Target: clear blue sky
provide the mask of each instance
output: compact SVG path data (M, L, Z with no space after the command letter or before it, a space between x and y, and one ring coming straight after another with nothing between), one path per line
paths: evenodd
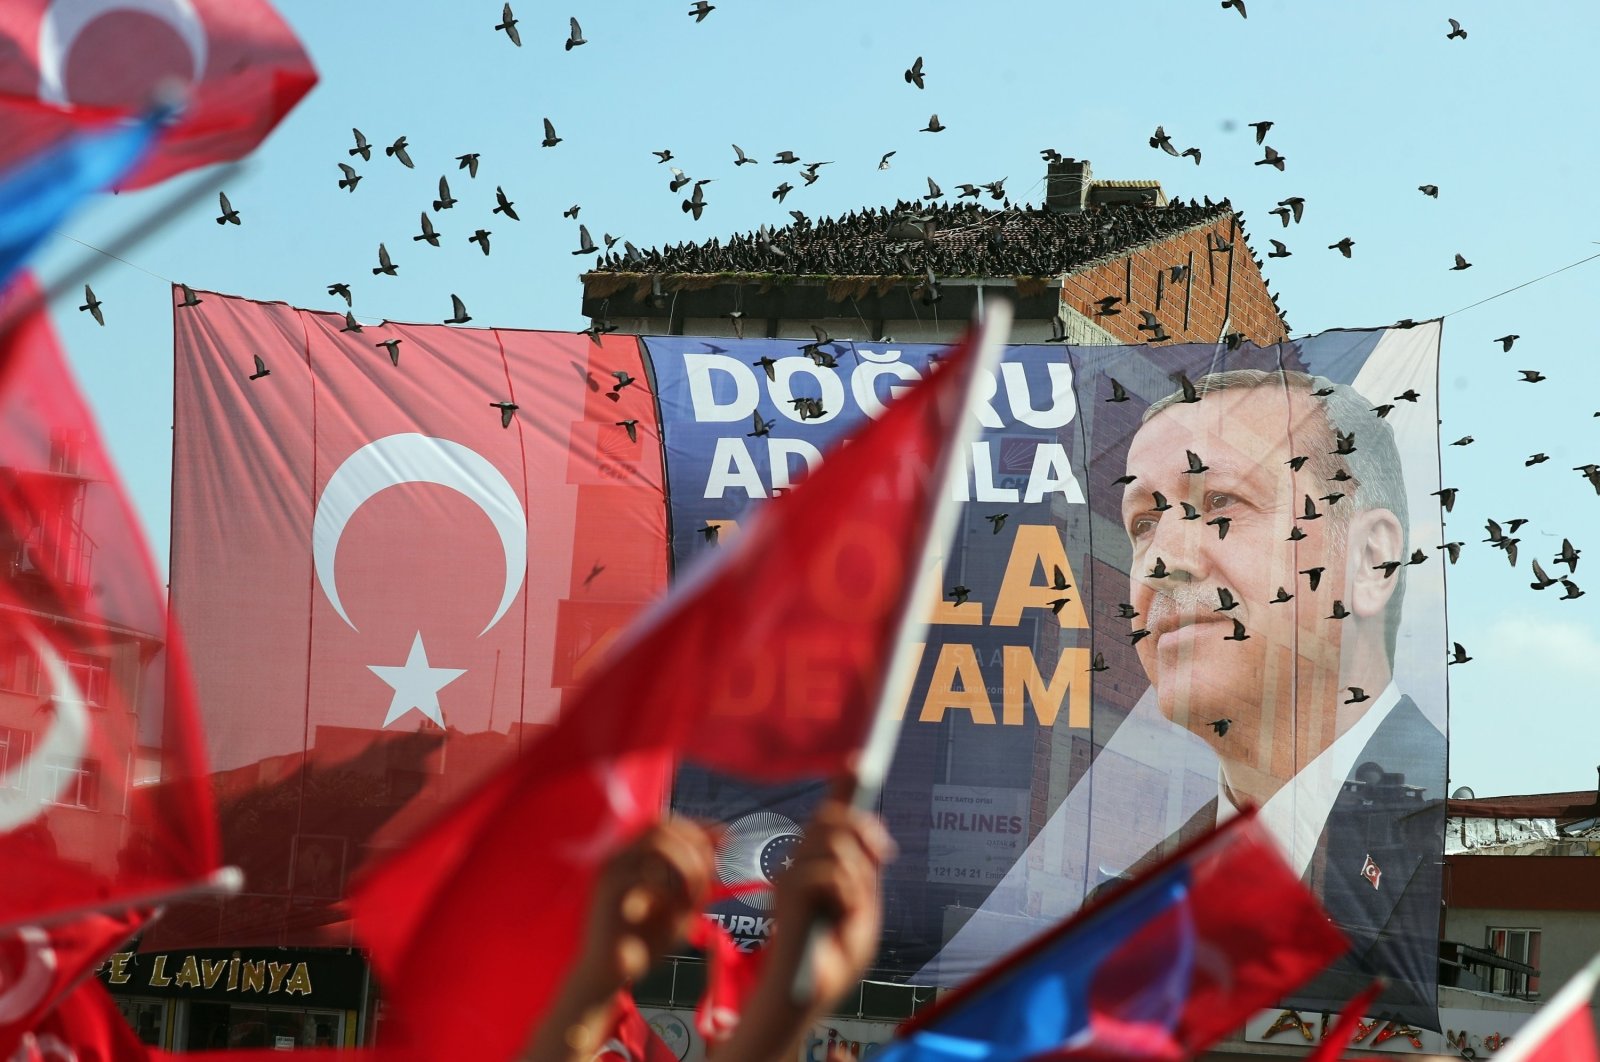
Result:
M323 81L226 188L245 224L218 227L214 195L198 198L171 226L92 278L108 319L104 330L76 310L77 293L54 307L59 328L161 554L166 553L170 491L171 327L166 281L330 309L329 282L352 283L359 317L443 321L457 292L480 325L579 329L577 223L561 216L575 202L596 240L606 231L644 247L786 223L790 206L818 217L923 194L927 175L945 185L1005 178L1013 200L1041 201L1044 146L1091 161L1098 179L1159 178L1171 196L1229 198L1244 210L1258 254L1278 235L1295 254L1265 268L1296 333L1443 315L1599 251L1600 226L1588 225L1598 142L1588 131L1593 41L1600 40L1600 5L1552 0L1536 6L1459 2L1250 0L1248 21L1208 0L988 3L723 0L702 25L685 16L688 0L585 0L520 5L522 49L495 32L500 0L284 0L277 6L305 40ZM1483 794L1594 788L1600 748L1591 706L1600 656L1600 499L1571 467L1600 459L1600 371L1585 309L1600 275L1599 260L1446 319L1441 379L1444 441L1472 433L1475 445L1444 450L1444 481L1461 489L1449 534L1469 544L1450 580L1450 631L1477 659L1452 671L1452 782ZM1481 542L1485 517L1528 517L1521 548L1549 565L1564 535L1596 551L1576 571L1596 591L1576 602L1530 591L1527 560L1516 571ZM71 221L62 233L102 246L193 178L103 201ZM353 196L335 187L354 125L379 146L406 134L417 169L408 171L376 149ZM670 148L690 176L714 178L700 223L683 214L650 150ZM780 207L768 193L794 170L770 164L779 149L834 163ZM461 205L434 218L445 239L439 251L410 241L445 172ZM1249 121L1274 120L1268 141L1288 158L1285 174L1260 166ZM1205 155L1199 168L1146 146L1156 124ZM48 248L41 272L50 280L90 252L64 237ZM1304 223L1283 233L1267 211L1288 194L1307 198ZM497 183L517 201L521 224L488 217ZM380 239L401 267L397 278L371 276ZM465 238L480 222L496 234L487 260ZM565 53L568 16L580 17L589 44ZM905 85L900 71L924 55L927 90ZM479 179L456 173L455 155L482 152ZM540 149L541 118L552 118L564 143ZM1349 262L1325 247L1347 234L1357 242ZM1524 337L1510 356L1490 340L1509 331ZM732 141L763 162L734 169ZM1519 368L1540 368L1548 383L1517 384ZM1450 15L1470 31L1466 41L1445 40ZM948 131L918 133L935 110ZM1415 190L1423 182L1441 187L1436 201ZM1449 271L1457 251L1474 267ZM1552 460L1525 469L1536 450Z

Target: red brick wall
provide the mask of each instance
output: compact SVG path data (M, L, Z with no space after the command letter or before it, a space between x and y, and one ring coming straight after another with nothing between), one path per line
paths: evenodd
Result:
M1067 275L1063 280L1062 301L1089 318L1123 343L1143 343L1148 335L1138 330L1142 310L1153 311L1174 341L1215 343L1220 337L1225 316L1231 317L1228 331L1239 332L1258 345L1267 345L1285 339L1286 329L1233 216L1224 217L1209 226L1200 226L1120 258ZM1157 306L1157 273L1189 262L1192 253L1193 269L1186 281L1161 280L1161 303ZM1096 300L1111 295L1127 299L1131 287L1131 301L1117 304L1121 314L1096 317ZM1209 251L1207 239L1233 243L1233 253ZM1231 301L1228 277L1230 257L1232 261ZM1184 328L1186 297L1188 305L1188 328ZM1131 284L1127 263L1132 259Z

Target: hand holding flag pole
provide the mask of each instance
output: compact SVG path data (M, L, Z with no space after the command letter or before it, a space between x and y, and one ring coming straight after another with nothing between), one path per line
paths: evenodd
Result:
M1013 307L1005 300L993 300L973 327L970 355L946 363L942 371L966 374L950 397L959 403L960 412L949 419L955 426L934 467L933 507L915 576L903 584L896 636L857 769L851 803L858 810L871 810L877 804L895 752L902 719L901 708L910 694L918 661L917 644L925 638L928 618L923 604L932 598L944 574L945 563L961 512L956 483L968 474L968 458L982 428L975 411L979 383L996 371L1009 335ZM810 1007L816 1000L814 956L829 926L815 921L807 929L807 940L791 988L791 1001L798 1007Z

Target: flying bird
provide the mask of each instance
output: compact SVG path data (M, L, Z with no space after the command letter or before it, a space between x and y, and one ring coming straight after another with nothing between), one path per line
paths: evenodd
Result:
M992 524L992 534L998 534L1003 528L1009 516L1009 513L1000 513L987 515L983 518Z
M433 208L436 212L452 208L458 201L451 195L446 176L441 176L439 180L439 198L433 201Z
M609 389L607 397L614 401L620 401L620 392L625 388L635 383L636 379L625 370L617 370L610 373L618 382Z
M1502 344L1502 352L1509 352L1517 339L1521 336L1517 334L1509 334L1498 338L1494 341Z
M344 323L340 330L343 333L360 333L364 330L362 325L356 320L352 312L347 311L344 317Z
M1347 258L1351 258L1351 250L1355 241L1347 236L1336 243L1329 245L1329 249L1334 249L1339 250L1342 255Z
M1268 253L1267 257L1272 258L1283 258L1291 256L1292 252L1288 250L1284 243L1276 239L1269 238L1269 242L1273 245L1274 250Z
M1219 541L1224 540L1231 525L1231 517L1219 516L1206 521L1206 526L1215 526L1218 530Z
M97 298L90 285L84 284L84 294L86 302L79 307L79 311L87 311L102 328L105 323L102 311L102 304Z
M544 138L541 142L541 147L550 148L562 142L563 138L557 136L553 124L549 118L543 118Z
M267 368L261 356L257 354L253 356L255 372L247 378L252 381L257 380L271 374L271 370Z
M1453 511L1453 506L1458 492L1458 488L1446 488L1431 493L1440 499L1440 503L1447 513Z
M390 359L393 365L397 367L399 359L399 346L402 340L397 338L380 341L374 345L378 347L387 348Z
M925 88L923 65L923 56L918 56L910 67L904 71L904 79L906 83L912 84L920 90Z
M1121 310L1115 308L1117 303L1121 301L1121 296L1107 296L1094 301L1097 307L1095 316L1112 316L1120 314Z
M1248 125L1255 130L1255 140L1258 145L1263 144L1266 133L1276 124L1270 120L1248 123Z
M569 36L564 45L564 50L569 51L578 46L588 43L582 34L581 26L576 18L572 16L570 23Z
M894 156L897 152L893 150L885 153L881 156L877 168L881 171L890 169L889 159Z
M1531 564L1534 575L1534 580L1529 587L1534 590L1542 590L1555 584L1558 580L1547 575L1537 559L1532 559Z
M1448 21L1451 27L1451 32L1447 34L1447 39L1466 39L1468 35L1467 31L1463 29L1459 21L1454 18L1449 18Z
M1453 644L1453 652L1447 662L1447 664L1460 664L1468 662L1472 659L1464 648L1458 641Z
M1563 578L1558 580L1564 589L1564 595L1558 600L1572 600L1582 596L1585 592L1569 579Z
M385 148L385 154L394 157L407 168L415 168L407 150L408 145L406 136L400 136L390 145Z
M956 606L963 604L968 600L971 592L970 588L959 584L949 589L947 596L953 599Z
M335 283L328 286L327 293L331 296L338 296L343 298L349 307L353 305L352 293L349 285L342 283Z
M503 428L509 428L516 410L520 408L516 403L505 401L497 401L488 403L493 408L499 408L501 415L501 423ZM590 579L592 579L594 574L599 574L596 572L591 574Z
M1318 589L1321 577L1326 568L1318 566L1304 570L1300 570L1299 573L1308 577L1309 583L1309 589L1314 592Z
M355 147L348 150L350 156L360 155L364 161L370 161L371 155L371 148L367 139L359 129L353 128L352 132L355 140Z
M1283 207L1287 207L1293 212L1293 220L1298 224L1302 220L1305 202L1304 197L1296 196L1292 196L1278 202L1278 206Z
M1238 603L1231 591L1225 587L1218 587L1217 590L1219 601L1219 606L1213 611L1222 612L1230 611L1237 607Z
M412 237L414 242L426 242L434 247L440 247L439 235L433 226L427 212L420 214L421 233Z
M221 215L215 219L219 225L232 224L237 226L241 224L240 213L233 208L225 192L218 192Z
M788 150L783 150L778 152L774 160L774 164L794 164L800 161L799 156Z
M1576 466L1573 470L1580 471L1585 477L1598 494L1600 494L1600 465L1590 464L1582 466Z
M1108 402L1125 402L1129 400L1128 394L1124 386L1114 378L1108 376L1107 378L1111 385L1113 393L1111 398L1107 399Z
M443 324L463 324L468 322L472 319L468 313L463 301L456 295L452 293L451 298L453 312L452 317L445 320Z
M1363 688L1354 686L1346 687L1350 693L1350 697L1343 703L1348 704L1359 703L1369 699L1369 695L1365 693Z
M1544 381L1546 378L1543 374L1536 370L1518 370L1523 378L1520 382L1524 382L1535 383Z
M1221 0L1221 7L1224 9L1233 8L1238 12L1241 18L1248 18L1244 0Z
M1461 548L1463 547L1464 543L1458 541L1441 544L1440 549L1445 552L1450 564L1455 564L1459 558Z
M514 204L506 195L501 186L496 186L496 197L497 205L493 208L492 213L502 213L509 219L515 221L521 221L514 209Z
M393 276L397 276L397 266L394 265L384 244L380 243L378 254L379 266L372 270L374 275L383 274Z
M1147 577L1156 579L1167 578L1170 573L1169 569L1165 566L1164 559L1158 556L1154 565Z
M516 29L518 20L514 17L511 5L506 2L503 7L502 21L493 28L497 31L504 31L512 43L519 48L522 44L519 31Z
M713 546L717 545L721 528L721 524L708 522L706 526L697 530L697 533L703 536L706 540L707 544Z
M1437 185L1431 184L1418 185L1418 190L1428 197L1434 198L1438 198L1439 189Z
M1213 729L1219 737L1225 736L1233 721L1228 718L1220 718L1209 722L1205 724Z
M1163 125L1158 125L1148 141L1150 147L1159 149L1175 157L1179 157L1179 152L1172 143L1169 135L1165 133Z
M1570 572L1574 572L1581 550L1574 548L1569 539L1563 538L1561 551L1554 559L1553 563L1557 562L1566 564Z
M1270 146L1264 146L1264 158L1255 161L1254 165L1271 165L1280 172L1284 172L1284 165L1287 158Z
M772 422L764 420L758 411L753 414L753 431L746 433L746 437L764 437L769 436Z
M1197 166L1201 164L1201 160L1202 154L1201 149L1194 147L1190 147L1179 153L1184 157L1191 157Z
M203 302L187 284L180 283L179 286L183 296L183 300L176 305L181 307L192 307L198 305ZM1597 486L1597 492L1600 492L1600 486Z
M1454 265L1450 267L1452 271L1460 271L1470 268L1472 264L1468 261L1460 254L1456 253L1454 256Z
M697 23L703 21L708 14L717 8L705 0L696 0L687 14L695 19Z
M585 255L597 253L598 249L593 243L589 233L585 225L580 224L580 247L570 253L574 255Z
M702 215L705 204L702 183L697 181L692 191L691 197L682 201L682 210L686 213L691 213L694 219L698 221Z
M931 177L927 177L927 181L929 192L922 198L931 200L943 197L944 193L938 184L931 178Z
M490 240L491 230L476 229L472 235L468 237L469 242L479 243L483 255L488 256L490 253Z
M1209 470L1209 466L1205 465L1200 457L1192 451L1186 449L1186 458L1188 467L1183 474L1199 474Z
M1285 603L1293 599L1293 595L1287 592L1283 586L1279 586L1275 597L1271 599L1269 603Z
M732 147L736 154L735 167L747 164L757 164L758 160L748 157L742 148L736 144L731 144Z
M338 166L344 176L338 182L339 188L348 190L353 193L357 185L362 178L353 167L346 163L340 162Z
M638 442L638 436L637 427L638 423L638 419L629 419L621 421L614 422L617 426L621 426L625 428L631 442Z
M479 153L468 153L456 157L458 162L458 169L466 169L469 174L469 178L475 178L477 175L480 157Z
M920 131L932 133L937 133L945 130L947 127L940 123L938 116L935 112L930 118L927 126L923 127Z
M1144 638L1149 636L1151 632L1146 627L1130 632L1130 645L1135 645Z
M1249 639L1250 636L1246 633L1246 629L1242 621L1235 618L1231 620L1232 624L1232 633L1226 636L1223 640L1237 641L1241 642Z

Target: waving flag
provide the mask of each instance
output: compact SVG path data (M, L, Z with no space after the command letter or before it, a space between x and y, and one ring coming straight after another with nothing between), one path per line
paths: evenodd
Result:
M141 187L199 166L240 157L254 148L316 83L316 75L300 41L265 0L146 0L136 3L107 0L11 0L0 7L0 90L0 166L9 165L78 129L146 111L168 85L186 86L188 101L180 120L162 133L157 151L123 186Z
M1593 1000L1600 978L1600 956L1596 956L1582 969L1513 1037L1509 1046L1496 1056L1498 1062L1596 1062L1600 1057L1600 1048L1596 1042Z
M1345 951L1348 944L1283 860L1253 813L1246 813L1176 854L1172 859L995 966L901 1028L899 1037L875 1056L886 1062L921 1062L1130 1057L1174 1060L1194 1057L1253 1013L1306 981Z
M124 176L145 156L164 116L154 113L136 122L71 136L0 173L0 291L46 237L88 196L110 186Z
M836 773L865 740L891 651L898 639L943 481L935 474L961 420L978 361L978 337L971 334L925 383L907 392L790 494L773 503L716 558L634 626L566 708L553 729L414 843L357 883L352 903L359 933L385 986L403 1046L421 1055L508 1059L521 1047L577 952L585 907L602 862L632 834L657 817L674 761L682 757L770 780ZM482 976L443 982L426 972L465 961ZM495 932L483 931L486 912L496 919Z
M14 870L0 875L0 927L32 924L41 917L88 908L102 910L139 905L200 882L217 866L216 832L206 791L196 712L180 645L168 627L163 590L126 497L61 356L32 283L16 284L0 303L0 865Z
M44 927L24 926L0 933L0 1058L8 1059L54 1008L112 952L135 932L145 916L133 913L117 915L90 915L71 922Z

